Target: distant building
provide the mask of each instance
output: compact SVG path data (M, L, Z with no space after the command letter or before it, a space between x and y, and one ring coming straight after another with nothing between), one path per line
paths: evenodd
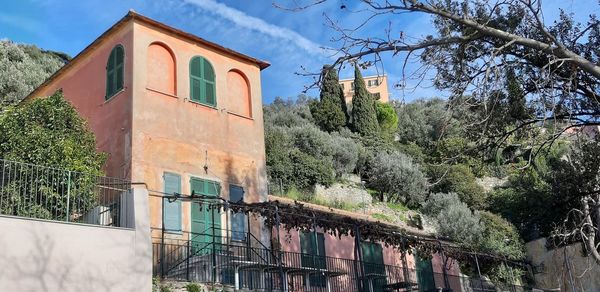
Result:
M383 75L379 76L375 75L376 76L369 76L363 77L364 81L368 91L373 94L375 99L385 103L389 102L390 99L389 94L387 78L387 75ZM349 79L344 79L340 80L340 84L343 90L345 99L347 103L351 103L354 93L354 78Z

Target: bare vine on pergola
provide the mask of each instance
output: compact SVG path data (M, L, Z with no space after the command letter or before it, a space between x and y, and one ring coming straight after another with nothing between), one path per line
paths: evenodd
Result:
M224 199L200 195L185 196L179 193L174 196L165 196L169 202L179 200L195 202L202 209L204 204L210 210L259 215L264 221L264 225L272 229L278 226L286 230L314 231L314 228L318 228L324 232L340 238L344 236L356 237L358 232L360 238L367 241L378 242L396 249L403 253L411 254L414 252L425 258L437 253L447 260L452 259L469 263L475 255L481 263L503 263L518 267L527 267L525 262L509 260L502 256L489 253L479 253L461 246L443 238L426 237L421 235L410 234L400 227L382 222L372 222L335 213L334 210L327 211L311 208L300 202L296 201L292 204L273 201L252 203L238 202L231 202Z
M559 18L550 24L544 19L542 0L499 0L493 1L457 0L362 0L354 12L342 0L340 9L364 19L359 25L347 27L326 15L325 22L336 34L333 66L340 68L350 62L366 67L373 66L380 68L394 66L402 68L401 86L411 79L420 84L433 75L431 82L437 89L450 93L449 111L459 108L477 109L477 114L464 125L473 135L472 140L478 143L467 150L490 155L510 144L512 138L519 135L526 136L524 148L528 148L528 161L547 150L566 132L592 125L600 125L600 25L595 15L589 15L584 23L575 22L573 15L561 10ZM600 199L597 195L584 194L561 228L559 238L571 238L575 235L584 242L595 260L600 263L598 226L600 221ZM389 24L378 32L369 31L365 34L363 29L380 17L397 18L407 14L422 14L431 18L435 32L425 37L413 37L417 32L402 30ZM318 9L319 5L333 0L294 1L295 6L275 5L281 9L291 10ZM314 77L313 88L320 85L320 73L316 67L314 73L307 71L298 74ZM398 62L382 64L382 54L400 57ZM416 61L418 67L410 72L406 69ZM589 6L599 5L597 1Z

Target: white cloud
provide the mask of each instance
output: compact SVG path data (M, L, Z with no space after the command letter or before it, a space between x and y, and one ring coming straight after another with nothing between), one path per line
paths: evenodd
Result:
M203 10L217 15L232 22L241 27L259 32L274 38L282 40L293 44L310 54L323 56L325 52L320 45L304 37L298 33L290 29L271 24L259 18L251 16L243 12L213 0L184 0L184 2L194 5Z

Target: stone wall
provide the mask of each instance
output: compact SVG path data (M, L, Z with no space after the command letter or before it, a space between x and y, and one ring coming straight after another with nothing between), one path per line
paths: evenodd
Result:
M600 266L596 264L592 258L584 255L582 245L579 243L564 247L547 250L546 245L546 239L542 238L526 244L528 258L534 268L534 273L536 288L541 289L557 291L600 291Z

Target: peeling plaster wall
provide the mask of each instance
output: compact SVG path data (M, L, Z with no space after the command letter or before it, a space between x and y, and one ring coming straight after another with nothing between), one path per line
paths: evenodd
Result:
M538 272L534 273L536 288L560 291L600 291L600 266L596 264L592 258L584 256L581 243L574 244L569 246L548 250L546 247L546 239L543 238L526 243L527 253L527 257Z

